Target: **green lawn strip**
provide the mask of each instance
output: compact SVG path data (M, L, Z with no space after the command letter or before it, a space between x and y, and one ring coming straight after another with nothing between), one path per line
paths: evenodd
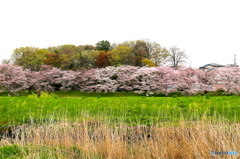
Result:
M56 91L52 92L48 92L49 94L53 94L59 97L141 97L146 96L146 93L138 94L140 93L130 92L107 92L109 93L101 92L94 92L90 93L88 92L72 91ZM37 92L33 90L29 91L20 91L13 93L9 93L9 91L0 91L0 97L7 96L28 96L33 94L37 94ZM152 97L183 97L186 96L181 93L183 92L172 92L167 95L165 94L154 92L154 94L149 95ZM191 96L231 96L227 94L224 94L224 92L208 92L208 93L209 94L199 93L195 95L188 95ZM42 92L44 92L43 90Z
M95 92L91 93L87 92L73 91L55 91L53 92L49 92L51 95L51 93L57 95L59 97L130 97L143 96L147 95L145 93L141 94L133 92L107 92L109 93L101 92ZM37 94L36 91L32 91L28 92L26 91L21 91L13 93L12 94L7 91L1 91L0 94L0 96L26 96L34 94ZM159 96L161 95L156 95ZM43 90L42 92L44 92Z
M56 91L54 92L57 96L62 97L132 97L141 96L145 96L145 94L140 94L132 92L112 92L106 93L102 92L96 93L98 92L90 93L86 92L72 91Z

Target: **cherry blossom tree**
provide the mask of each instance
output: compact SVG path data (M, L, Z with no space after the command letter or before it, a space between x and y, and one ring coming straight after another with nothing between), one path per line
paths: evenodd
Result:
M220 67L222 68L217 68L210 71L208 72L211 72L211 76L209 79L210 82L211 80L211 84L212 84L215 91L220 89L224 90L225 93L230 94L239 94L240 90L240 68L236 67Z
M93 69L92 69L81 74L82 75L77 76L77 80L78 86L80 91L97 92L116 92L118 88L119 85L114 77L116 73L116 67L105 67L107 68Z
M132 85L134 91L140 93L146 92L146 95L152 94L155 89L154 90L152 80L154 72L155 72L158 70L154 67L141 67L133 74L132 75L130 79L131 79Z
M8 64L3 64L1 65L0 66L0 87L2 87L2 89L7 90L11 93L16 92L20 90L26 90L29 86L27 80L27 76L26 78L25 72L24 72L22 67L19 67Z
M232 67L216 68L210 71L206 72L199 70L189 68L179 67L177 70L170 67L145 67L123 66L115 67L111 66L104 68L100 68L87 70L75 71L62 70L48 65L42 65L39 71L35 71L25 70L21 67L17 67L9 64L2 64L0 67L0 89L7 90L11 93L23 90L33 90L56 91L60 90L65 91L69 91L74 90L90 92L110 92L125 91L127 92L132 91L149 95L153 93L160 93L167 94L177 91L183 94L195 94L199 92L215 91L221 89L228 94L239 94L240 90L240 68L236 67Z
M176 75L177 77L176 71L170 67L157 67L157 72L154 74L153 79L153 85L154 91L155 89L157 93L169 94L168 93L176 91L176 90L177 84L176 86L177 81L175 80L177 80Z
M134 91L134 82L135 82L133 77L132 77L136 72L139 68L140 67L129 66L131 65L127 65L125 66L121 66L117 68L117 71L116 74L111 78L115 77L119 84L118 90L116 91L124 91L128 92L130 91Z
M53 67L51 67L43 66L41 72L40 70L37 74L39 78L37 82L38 82L38 88L42 89L40 90L52 91L61 90L65 91L70 90L74 90L75 86L75 80L76 76L74 71L69 71L71 70L64 71L60 69Z
M176 71L178 75L176 79L177 79L177 91L180 91L185 94L185 93L190 94L194 94L200 91L198 76L196 75L197 73L195 69L181 67Z

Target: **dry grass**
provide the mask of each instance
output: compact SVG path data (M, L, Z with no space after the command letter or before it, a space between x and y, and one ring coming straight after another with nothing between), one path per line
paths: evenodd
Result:
M63 122L57 123L50 123L46 125L26 125L16 130L15 139L9 139L5 138L0 141L0 146L10 145L14 144L20 147L21 153L11 157L34 158L66 158L68 159L83 158L131 159L148 159L152 158L161 159L169 158L174 159L201 159L212 158L209 151L238 151L240 148L240 124L235 124L229 125L225 123L214 125L210 123L203 122L196 122L192 123L181 121L180 126L167 126L163 127L151 126L149 127L141 125L135 126L128 126L121 124L117 126L111 126L110 124L97 121L87 121L80 123ZM239 155L215 155L214 158L239 158Z

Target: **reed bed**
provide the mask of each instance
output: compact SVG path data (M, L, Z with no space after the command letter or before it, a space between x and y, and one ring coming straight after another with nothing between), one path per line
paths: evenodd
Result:
M131 126L120 123L117 125L113 125L107 122L97 121L92 120L88 121L76 122L63 121L59 122L52 122L41 124L22 125L14 130L14 137L10 138L3 138L0 142L0 158L24 158L28 159L47 158L62 158L71 159L82 158L90 159L94 158L105 159L160 159L195 159L204 159L213 157L220 158L239 158L239 155L219 155L211 156L209 151L236 151L240 149L240 124L229 124L224 122L216 124L207 122L204 119L197 122L192 122L181 120L178 126L173 126L165 122L165 126L149 126L141 125ZM9 154L5 152L9 150Z

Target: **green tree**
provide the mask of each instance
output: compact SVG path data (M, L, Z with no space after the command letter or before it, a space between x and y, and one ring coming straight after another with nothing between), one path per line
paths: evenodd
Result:
M64 70L78 70L84 68L92 68L96 66L97 57L99 53L95 46L91 45L81 45L77 46L73 45L62 45L57 48L55 47L51 48L60 58L60 65L59 67Z
M76 51L79 52L85 51L96 50L96 47L92 45L80 45L76 47Z
M105 40L101 40L103 41L98 41L100 42L96 43L96 46L97 50L103 51L107 51L105 52L109 51L111 46L109 41Z
M58 51L58 53L60 57L61 62L60 67L61 69L66 70L76 70L78 67L81 60L79 59L81 59L81 55L77 52L76 47L75 45L62 45Z
M108 53L108 57L110 64L114 66L125 65L132 65L133 63L132 64L133 57L131 52L131 48L127 46L122 45L118 45L116 48L109 52Z
M97 50L85 50L83 51L82 51L78 54L81 54L81 63L79 64L79 68L77 69L86 68L88 69L96 67L96 63L98 55L99 55L99 51Z
M75 48L78 55L78 59L76 59L78 62L78 69L87 68L91 68L95 67L95 63L97 59L97 57L99 53L99 51L97 51L95 46L91 45L80 45Z
M51 53L58 53L60 48L62 47L60 46L55 46L51 47L48 47L47 50Z
M145 58L145 59L142 60L142 64L145 66L150 67L155 67L156 66L153 61Z
M23 68L28 69L30 69L32 71L38 71L41 65L43 64L46 57L46 54L50 52L49 51L45 49L39 49L35 47L23 47L19 48L16 48L12 54L11 56L11 60L12 60L14 65L23 66Z

